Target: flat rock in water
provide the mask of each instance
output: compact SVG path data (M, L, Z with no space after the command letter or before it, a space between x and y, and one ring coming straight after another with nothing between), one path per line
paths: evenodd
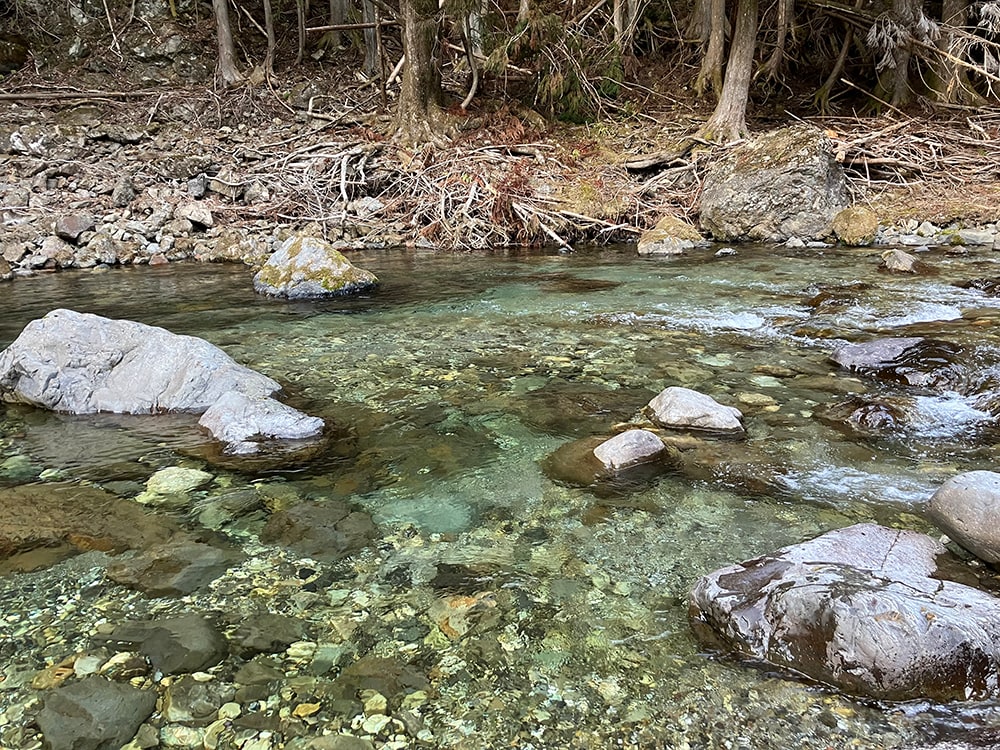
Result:
M376 536L377 530L368 514L353 510L344 503L334 500L321 503L307 501L272 514L261 535L261 540L268 543L278 543L318 560L337 560L368 545Z
M130 621L119 624L109 636L109 640L129 645L145 655L156 670L167 675L202 671L220 663L228 651L228 643L220 631L206 619L198 615L184 615L179 617L148 621Z
M916 337L901 337L876 339L868 342L842 345L831 354L831 360L845 369L892 383L927 388L959 389L964 376L956 358L962 352L961 347L946 341Z
M742 420L742 412L738 409L721 404L708 395L686 388L674 386L666 388L649 402L648 407L653 420L662 427L700 430L741 435L744 431Z
M236 363L223 350L199 338L174 334L164 329L126 320L115 320L59 308L28 324L16 340L0 354L0 395L3 399L76 414L103 412L132 413L156 413L166 411L203 412L229 391L238 391L253 397L266 397L281 389L277 381Z
M320 238L299 234L289 238L272 255L254 277L254 288L259 293L291 299L303 299L344 295L366 291L377 285L378 279L373 273L356 267L348 261L346 257L331 245Z
M144 690L110 681L102 677L92 676L70 683L44 694L44 705L36 720L50 750L117 750L130 741L140 726L153 712L156 706L157 694L155 690Z
M142 507L92 486L64 483L44 483L0 489L0 560L25 551L64 544L81 551L94 549L109 552L119 552L129 549L139 549L168 541L177 531L177 527L169 521L146 511Z
M915 256L898 249L890 249L881 254L881 260L880 268L893 273L902 273L915 274L925 272L931 270Z
M629 430L610 438L594 437L582 438L559 447L543 461L542 466L546 474L555 481L589 489L599 496L617 494L644 486L665 472L676 469L682 462L677 448L667 445L654 433L644 430Z
M322 433L325 424L321 418L309 416L271 398L255 398L233 391L224 395L202 415L199 424L210 431L216 439L226 443L228 452L243 454L257 452L261 447L259 440L266 439L299 440L314 437Z
M1000 696L1000 599L969 586L935 578L937 556L945 551L939 542L926 535L861 523L712 573L697 581L689 597L691 623L699 640L714 649L741 654L829 684L847 693L887 700L981 700Z
M829 233L833 218L849 204L843 168L835 158L828 138L818 129L798 125L762 134L730 150L707 174L701 198L701 221L703 228L718 241L752 241L783 242L793 237L803 239L821 239Z
M107 577L114 581L155 597L188 595L222 575L228 568L234 554L210 545L191 540L154 546L128 559L115 561L106 569Z
M899 399L879 399L862 396L852 396L845 399L818 407L816 411L817 418L822 422L841 430L847 434L856 437L866 437L884 435L895 435L909 421L908 408L912 405Z
M1000 473L988 471L974 471L961 474L946 481L934 494L929 501L928 512L932 520L954 541L980 558L992 564L1000 564Z
M305 633L304 623L301 619L269 613L260 613L248 617L240 623L233 636L234 643L245 657L260 653L273 653L283 651L294 642L303 640Z

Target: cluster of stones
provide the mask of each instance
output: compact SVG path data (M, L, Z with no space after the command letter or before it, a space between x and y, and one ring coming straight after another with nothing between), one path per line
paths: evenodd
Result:
M940 541L918 532L862 523L719 570L700 578L689 595L691 622L697 637L708 647L758 660L822 682L849 694L895 701L924 698L942 701L995 698L1000 694L1000 599L966 581L951 581L939 563L947 551ZM668 387L650 401L643 413L652 423L648 428L631 424L613 437L581 439L560 448L547 461L551 477L600 492L626 477L647 481L665 470L696 476L705 436L733 439L746 437L743 413L704 394L681 387ZM959 349L947 342L911 337L842 345L831 356L831 362L854 373L923 392L961 389L962 371L954 363ZM995 528L1000 512L1000 474L982 471L960 475L946 482L929 501L928 514L953 541L990 564L1000 563L1000 535ZM853 424L890 433L906 420L906 410L879 409L879 404L855 397L831 412ZM677 432L703 437L678 441Z
M112 125L0 125L0 151L23 163L32 176L16 181L0 181L0 216L5 230L0 237L0 281L47 270L138 264L160 264L179 260L234 261L259 266L289 238L289 231L266 222L241 222L240 228L219 221L218 216L235 205L261 208L273 200L268 188L258 180L243 177L231 167L218 164L211 156L172 153L169 137L155 130L130 130ZM344 220L334 240L338 249L399 244L402 240L381 218L386 207L375 198L361 197L344 206ZM154 162L136 146L152 141L164 152ZM247 136L223 127L218 137L239 143L248 142ZM87 169L94 160L113 165L118 177L108 178L106 169Z
M949 580L945 547L937 539L915 532L862 523L704 575L693 587L689 600L692 625L698 638L711 648L759 660L833 686L846 693L884 700L932 699L942 701L995 698L1000 692L1000 599L965 581ZM964 373L953 363L959 349L948 342L911 337L842 345L830 359L853 373L924 392L960 390ZM1000 474L979 470L951 478L929 499L928 515L958 545L988 563L1000 563L1000 539L995 523L1000 514ZM836 419L860 434L891 434L906 423L905 402L887 404L857 396L827 410L827 419Z

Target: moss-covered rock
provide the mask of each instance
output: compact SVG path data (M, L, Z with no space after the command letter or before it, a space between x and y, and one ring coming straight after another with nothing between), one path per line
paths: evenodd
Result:
M324 240L306 235L297 234L288 238L253 278L256 292L293 299L300 299L343 295L365 291L377 285L378 279L373 273L353 266L345 256Z
M839 241L845 245L855 247L862 247L871 245L877 232L879 224L876 214L866 207L852 206L841 210L833 219L832 229Z
M709 244L702 236L695 227L684 220L672 214L667 214L661 218L653 228L645 231L640 237L637 250L640 255L678 255L696 247Z

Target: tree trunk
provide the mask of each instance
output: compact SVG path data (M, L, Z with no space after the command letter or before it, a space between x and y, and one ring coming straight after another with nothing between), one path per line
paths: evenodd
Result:
M699 131L699 138L717 142L728 142L746 137L749 133L746 123L746 113L755 52L758 14L758 0L740 0L723 87L716 109Z
M274 72L273 65L276 46L276 41L274 25L273 12L271 0L263 0L264 15L267 44L267 48L263 68L266 79L268 80L274 77Z
M694 0L694 4L684 33L686 42L697 42L703 47L709 40L712 19L711 0Z
M944 103L977 106L984 106L987 100L975 90L969 77L969 71L951 60L943 58L935 63L930 83L936 99ZM965 26L968 21L968 11L969 5L967 0L943 0L941 33L936 45L946 53L963 59L967 50L962 47L955 29Z
M723 65L725 38L727 23L725 0L711 0L709 7L709 21L708 46L703 58L699 75L695 83L695 92L700 97L704 95L710 85L717 97L723 89Z
M400 0L400 15L403 27L403 40L405 61L396 118L397 139L406 143L442 142L444 119L440 104L441 98L441 80L437 41L439 21L437 0Z
M308 12L308 0L296 0L297 38L298 39L296 61L296 65L301 65L304 57L306 45L306 19Z
M229 86L243 82L244 78L240 72L235 62L236 56L233 39L227 0L213 0L213 6L217 27L218 61L217 72L224 86Z
M365 54L363 70L364 74L370 78L374 78L379 71L378 42L374 27L364 29L363 34L365 46ZM362 0L362 21L367 24L374 24L376 20L375 8L372 0Z
M531 11L530 0L519 0L519 5L517 19L518 25L526 24Z
M329 25L334 26L343 25L346 21L348 4L347 0L329 0ZM330 45L335 48L340 48L343 44L343 32L339 30L331 30L325 34Z

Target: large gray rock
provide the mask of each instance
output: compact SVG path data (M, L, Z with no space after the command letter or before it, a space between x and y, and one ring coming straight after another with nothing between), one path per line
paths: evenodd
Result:
M288 238L257 273L254 278L254 289L260 293L292 299L302 299L342 295L365 291L379 283L377 277L369 271L355 267L333 246L319 238L300 234Z
M115 320L59 308L30 323L7 349L0 353L0 398L10 402L26 403L58 411L81 414L100 412L131 413L158 413L166 411L203 412L229 391L238 391L252 397L265 397L281 389L277 381L238 364L219 348L202 339L174 334L161 328L125 320Z
M46 746L52 750L118 750L133 738L138 728L155 710L157 694L152 690L143 690L127 685L115 683L101 677L94 676L59 687L44 696L44 708L38 713L37 722L45 739Z
M937 573L936 557L945 551L939 542L923 534L861 523L712 573L696 582L689 599L692 625L699 640L713 648L743 654L834 686L848 693L888 700L976 700L1000 697L1000 600L976 588L931 576Z
M708 395L686 388L674 386L666 388L649 402L648 407L652 419L662 427L702 430L722 433L739 434L743 433L742 412L738 409L721 404Z
M928 507L929 516L955 542L989 563L1000 563L1000 473L989 471L974 471L961 474L946 481L931 497Z
M310 416L271 398L252 398L242 393L231 391L223 396L202 415L199 424L209 430L215 438L227 444L227 451L231 453L253 453L260 449L259 439L304 439L319 435L324 429L323 419Z
M717 241L754 241L783 242L790 238L819 239L829 234L833 218L849 204L843 169L833 156L829 141L821 131L805 126L797 125L757 136L727 153L707 174L701 199L701 224Z

